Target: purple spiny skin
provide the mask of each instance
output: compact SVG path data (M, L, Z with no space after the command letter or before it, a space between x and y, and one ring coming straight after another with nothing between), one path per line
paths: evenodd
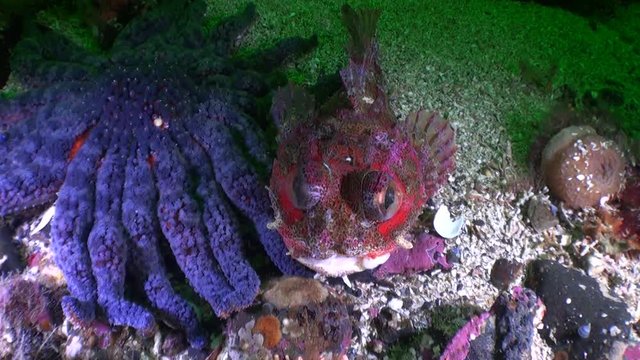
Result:
M447 270L451 268L451 264L448 263L444 252L445 244L442 238L424 233L418 235L411 249L397 248L390 256L388 260L377 268L374 272L374 277L381 278L394 274L410 274L422 271L427 271L432 269L438 265L442 268Z
M148 333L157 327L153 312L185 331L193 347L203 347L207 344L192 307L171 288L160 245L166 240L180 268L195 291L210 304L219 317L252 304L261 282L243 253L235 207L255 224L261 242L276 265L286 274L305 275L309 272L289 257L278 233L266 227L274 218L265 185L247 162L245 152L268 167L268 157L263 137L247 114L255 109L255 97L268 93L268 84L261 80L260 71L266 72L315 46L315 39L288 39L246 61L230 59L239 40L256 17L253 5L240 14L228 19L208 34L202 31L203 2L195 2L187 11L170 2L132 22L117 38L109 54L103 57L89 54L51 33L37 35L18 44L13 62L14 75L30 90L14 99L0 102L0 217L57 200L51 233L55 258L65 276L70 294L61 301L66 316L84 325L93 321L98 305L112 324L131 326ZM124 296L127 270L139 278L153 311ZM244 144L239 144L235 133L242 135Z

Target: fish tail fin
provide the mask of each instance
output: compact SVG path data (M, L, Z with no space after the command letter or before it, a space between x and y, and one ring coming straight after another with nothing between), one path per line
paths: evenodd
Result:
M349 40L347 49L351 58L359 62L363 61L366 56L375 51L375 34L377 25L381 12L379 9L354 9L346 4L341 8L342 16L342 21L349 33Z
M419 151L423 160L422 165L426 196L431 197L437 188L447 180L447 176L455 169L455 154L457 147L455 143L455 133L449 121L443 118L437 112L428 112L424 110L419 111L410 113L404 123L407 131L411 136L414 147Z
M378 62L377 43L375 39L376 26L381 13L378 9L354 9L347 5L342 6L342 20L349 33L349 40L347 46L350 60L348 66L339 72L348 97L355 111L362 114L381 112L386 109L387 99L382 86L382 73Z

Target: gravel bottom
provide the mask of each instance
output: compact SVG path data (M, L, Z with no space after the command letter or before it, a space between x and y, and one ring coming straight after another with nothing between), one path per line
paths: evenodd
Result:
M572 237L573 227L597 218L594 210L574 213L563 209L560 224L542 232L535 231L530 224L527 214L527 204L534 196L550 201L545 189L534 192L532 182L514 162L509 138L503 125L505 109L513 109L518 100L516 96L527 93L525 87L519 79L511 78L497 79L487 74L476 74L458 82L447 74L447 65L436 66L437 61L431 61L422 69L388 72L388 81L393 94L401 94L391 100L400 120L413 109L437 109L451 120L457 134L458 149L456 170L449 178L449 183L431 201L417 230L434 233L431 219L440 205L447 205L453 217L464 216L466 220L463 233L454 239L447 240L447 249L458 248L461 260L449 271L436 270L426 274L389 277L387 284L352 281L353 291L360 296L349 296L359 317L353 319L358 330L352 353L359 359L377 359L382 355L375 351L377 341L383 336L373 324L371 309L390 309L394 315L391 323L417 332L430 326L430 309L444 305L460 306L469 305L488 310L499 294L499 290L490 283L491 270L496 260L503 258L525 265L530 261L539 258L556 260L568 266L582 267L605 288L626 302L635 322L640 321L640 262L625 255L607 255L602 245L583 237ZM531 359L553 359L553 353L536 332ZM510 286L522 285L522 273ZM537 101L552 104L548 98L541 96ZM410 359L409 353L403 354L403 359ZM415 359L421 358L415 348ZM479 99L478 94L487 94Z
M491 270L496 260L504 258L524 265L536 258L555 259L569 266L579 267L586 263L586 271L614 294L624 300L636 322L640 320L640 262L623 255L608 255L603 252L604 247L585 238L572 237L574 224L580 224L596 217L595 211L565 212L559 224L543 232L536 232L529 223L525 206L533 196L549 199L544 190L535 193L514 162L509 138L503 125L505 113L520 101L513 94L522 94L525 85L512 78L497 79L487 74L472 74L458 81L448 76L448 64L431 58L423 69L388 71L393 106L402 120L412 109L437 109L451 119L457 133L457 169L449 178L448 183L430 202L416 230L433 232L432 217L439 205L446 205L454 217L464 216L466 220L462 234L447 241L447 249L459 249L459 259L450 271L434 270L427 274L391 277L382 281L363 281L357 276L351 276L351 287L334 279L316 277L346 299L353 307L354 336L350 359L383 359L389 347L382 339L422 331L430 326L431 310L442 305L463 306L471 305L481 309L489 309L499 294L499 290L490 283ZM48 286L59 286L64 282L47 252L47 230L29 237L29 230L40 220L36 219L32 224L26 224L18 233L18 240L28 253L39 252L41 256L39 270L47 281ZM553 359L551 351L536 333L531 359ZM69 355L70 351L80 353L77 336L71 336L59 353ZM147 358L159 358L160 339L153 339L153 348L143 352ZM391 315L384 330L375 325L375 319L382 310ZM404 353L403 359L420 358L417 348ZM523 275L519 276L511 286L521 285ZM65 322L63 334L73 333ZM541 97L539 101L544 104L548 99ZM132 336L130 341L143 343ZM10 340L5 335L0 342Z

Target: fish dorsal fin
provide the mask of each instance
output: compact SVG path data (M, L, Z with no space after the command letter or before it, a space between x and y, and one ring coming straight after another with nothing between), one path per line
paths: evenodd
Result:
M294 84L289 84L278 89L274 95L271 108L271 115L278 128L280 136L289 132L299 124L307 121L311 121L315 115L315 98L303 88Z
M378 53L375 35L377 23L381 13L379 9L354 9L347 5L342 6L342 20L349 33L349 40L347 46L347 50L349 54L349 65L339 72L348 97L354 109L358 114L385 111L387 99L382 84L383 80L378 61Z

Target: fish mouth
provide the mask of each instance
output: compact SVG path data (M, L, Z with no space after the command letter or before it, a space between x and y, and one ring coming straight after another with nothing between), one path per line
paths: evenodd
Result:
M390 258L390 253L383 254L374 257L368 256L355 256L333 255L324 259L317 259L306 257L296 258L297 261L317 272L327 276L338 277L372 269L386 262Z

